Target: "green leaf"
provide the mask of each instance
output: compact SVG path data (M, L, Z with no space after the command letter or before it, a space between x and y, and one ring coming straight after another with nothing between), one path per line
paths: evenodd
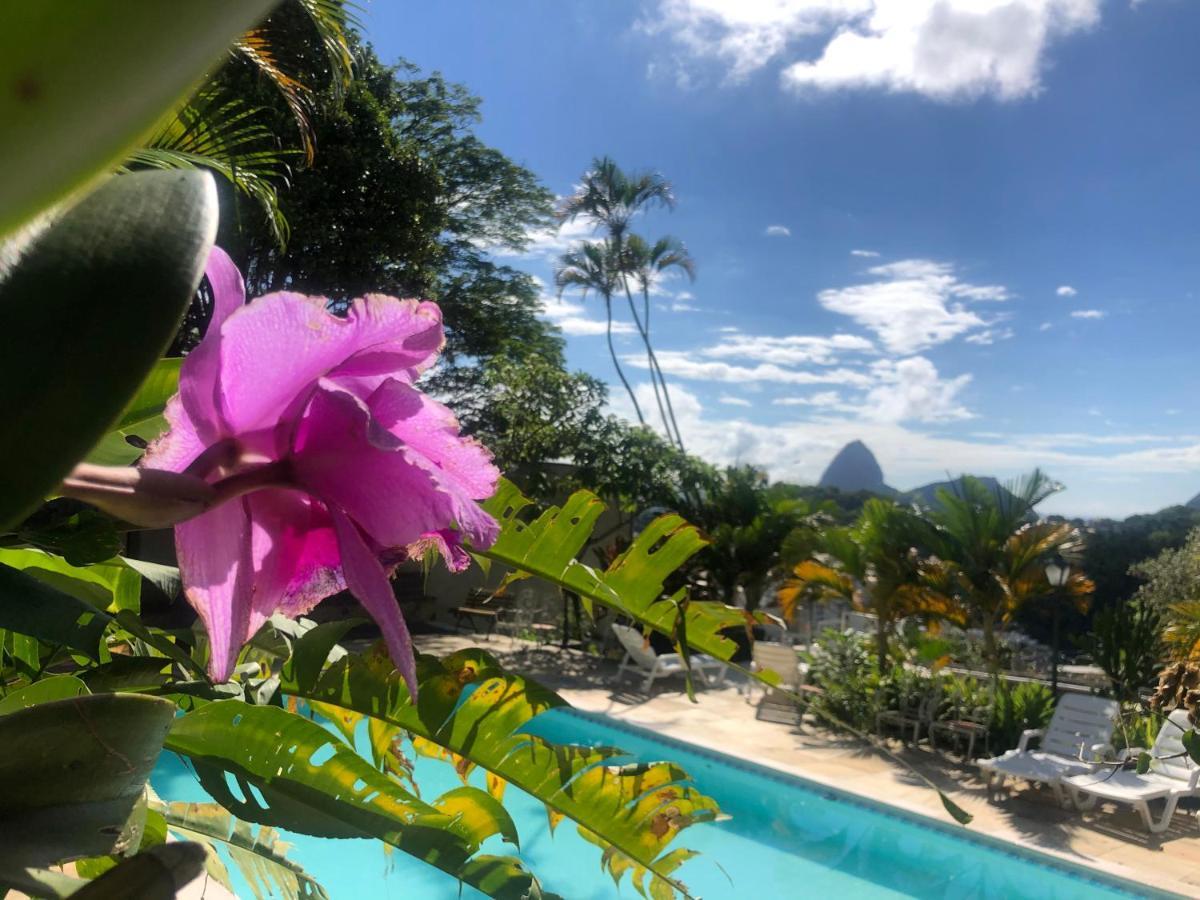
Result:
M1200 737L1194 728L1186 731L1181 737L1181 741L1191 760L1198 765L1200 765Z
M973 815L969 813L957 804L947 795L942 791L938 790L938 796L945 810L961 825L968 825L973 819Z
M177 598L182 591L182 582L178 567L165 565L121 556L119 559L121 563L136 572L154 585L165 595L171 599Z
M83 566L104 561L116 556L123 548L124 541L115 520L103 512L77 501L61 498L44 505L18 528L17 535L20 540L63 557L70 565Z
M0 267L0 313L5 323L0 345L6 391L0 397L0 417L11 434L21 434L21 441L6 441L0 449L0 529L20 520L69 473L111 426L166 349L196 289L215 235L218 203L211 175L194 172L144 172L110 178L17 252L16 263L6 272Z
M219 804L243 820L324 837L375 837L466 881L461 869L488 834L481 815L463 816L466 794L456 793L453 816L410 794L398 782L378 770L318 724L277 707L248 705L237 701L211 702L175 720L165 747L190 758L202 785ZM520 889L528 890L533 876L519 868ZM235 778L242 796L233 793L226 780L226 772ZM484 792L469 788L480 796L478 803L495 802Z
M126 610L137 611L140 607L141 576L118 559L106 563L86 566L73 566L61 557L34 549L0 549L0 564L18 569L48 585L110 613Z
M205 679L203 666L196 662L183 647L178 644L165 632L146 626L131 610L121 610L115 617L118 624L132 637L146 645L147 648L160 651L167 658L176 662L186 671L201 680Z
M194 879L204 870L205 852L201 845L189 842L173 842L152 847L120 863L72 895L77 900L124 900L135 897L141 900L174 900L178 890Z
M0 185L0 237L41 209L118 163L129 149L179 101L243 31L254 25L274 4L273 0L179 0L166 4L153 0L128 0L116 11L104 0L6 0L0 40L0 120L6 124L0 136L0 169L10 174Z
M1153 758L1149 752L1140 752L1136 759L1136 774L1143 775L1149 772Z
M227 849L258 900L272 895L288 900L327 900L329 894L301 866L287 858L289 845L281 841L273 828L262 826L256 830L215 803L190 803L174 802L167 804L159 802L151 807L161 814L170 830L189 840L205 843L216 843Z
M161 657L114 654L110 662L83 670L79 677L93 693L114 693L132 691L138 692L151 691L171 683L173 679L170 669L171 661Z
M0 717L0 818L4 823L5 840L0 843L0 883L8 883L14 870L30 866L44 866L79 857L121 852L130 835L125 828L140 799L176 710L172 702L138 695L86 695L44 703Z
M41 679L8 694L0 699L0 716L11 713L47 702L89 694L89 687L81 679L67 675L58 675Z
M0 628L32 637L53 645L63 645L97 660L107 653L101 645L105 629L113 619L92 605L50 586L28 574L0 563Z
M744 627L767 617L713 602L681 602L683 594L663 598L664 581L707 544L695 528L676 515L664 515L653 521L603 573L575 559L584 548L605 505L589 491L577 491L560 507L550 507L530 523L519 516L532 503L510 482L503 479L496 494L483 505L502 525L501 535L491 548L473 553L517 570L508 580L534 575L578 594L588 602L598 602L676 641L682 633L690 648L728 662L739 646L721 632Z
M168 400L177 392L182 358L165 358L157 362L115 423L88 455L87 461L100 465L129 465L143 455L145 445L159 437L167 428L164 412Z
M695 789L685 771L667 762L638 767L611 764L622 753L614 748L556 745L521 730L538 714L567 704L556 693L506 670L486 652L476 649L462 651L440 660L425 656L418 658L419 703L414 707L401 678L383 651L378 649L367 655L349 655L331 664L315 683L300 683L284 675L281 689L286 693L365 714L400 727L483 768L545 803L548 809L570 818L649 869L657 870L657 859L684 826L716 818L717 803Z

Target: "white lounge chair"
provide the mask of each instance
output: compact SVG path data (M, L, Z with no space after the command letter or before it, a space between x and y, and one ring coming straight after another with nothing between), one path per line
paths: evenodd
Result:
M1129 804L1139 813L1146 828L1153 833L1160 833L1168 829L1179 799L1200 795L1197 785L1200 780L1200 769L1185 752L1181 739L1182 735L1192 727L1186 710L1177 710L1171 714L1160 730L1150 751L1153 758L1148 772L1139 775L1135 770L1101 767L1093 773L1066 778L1063 782L1077 808L1083 811L1093 808L1099 799ZM1141 748L1130 748L1117 757L1122 761L1136 757L1145 751ZM1164 800L1164 810L1156 820L1151 813L1150 802Z
M756 718L768 718L771 712L777 710L788 722L799 723L803 709L795 697L802 691L807 674L807 666L801 663L794 648L788 644L766 641L755 641L752 646L752 668L754 672L771 671L779 676L778 686L770 687L756 680L748 681L747 702L754 687L762 688L763 694L757 705Z
M1047 729L1031 729L1023 732L1018 747L999 756L978 762L979 767L988 777L988 798L1009 777L1050 786L1061 805L1068 805L1061 780L1074 775L1085 775L1094 770L1098 762L1112 757L1111 737L1119 709L1118 701L1084 694L1066 694L1058 701ZM1038 749L1030 749L1030 742L1040 738Z
M638 629L614 623L611 627L626 653L618 671L618 678L627 670L636 671L645 676L644 689L651 693L655 680L684 673L687 667L679 653L655 653ZM713 657L702 654L691 654L689 660L692 669L706 685L723 683L725 675L725 665ZM710 678L710 673L715 674L715 680Z

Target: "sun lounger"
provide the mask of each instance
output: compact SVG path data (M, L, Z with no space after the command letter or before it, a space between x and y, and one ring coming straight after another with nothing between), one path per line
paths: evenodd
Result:
M1184 750L1181 737L1191 726L1186 710L1177 710L1171 714L1160 730L1150 751L1152 759L1148 773L1138 774L1134 769L1102 767L1091 774L1068 777L1063 782L1077 808L1084 811L1093 808L1098 800L1129 804L1138 812L1146 828L1153 833L1161 833L1168 828L1179 800L1200 795L1197 784L1200 779L1200 769ZM1143 752L1143 748L1131 748L1121 752L1120 760L1135 759ZM1162 800L1164 806L1158 819L1152 815L1150 804Z
M1047 729L1025 730L1017 748L999 756L978 762L981 771L987 775L989 799L1007 777L1050 786L1062 806L1068 803L1062 785L1063 778L1091 773L1099 761L1112 757L1111 736L1120 709L1117 701L1089 695L1066 694L1058 702ZM1037 749L1031 749L1030 745L1035 739L1040 741Z
M635 671L645 676L644 689L651 693L655 680L684 673L687 667L679 653L655 653L638 629L614 623L611 628L626 652L618 671L618 678L627 670ZM725 665L713 657L702 654L693 654L689 656L692 671L698 674L705 684L722 683L725 675Z
M774 672L778 677L777 686L771 687L757 681L750 681L750 686L763 688L763 693L757 705L756 718L774 721L776 715L783 721L798 724L802 714L802 703L796 698L802 691L808 668L800 663L795 649L789 644L766 641L755 641L752 647L752 667L755 672Z

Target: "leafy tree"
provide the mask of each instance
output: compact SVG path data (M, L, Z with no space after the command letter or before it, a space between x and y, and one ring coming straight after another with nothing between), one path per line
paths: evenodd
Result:
M441 305L447 329L446 366L440 373L525 345L532 352L552 352L552 329L539 319L539 291L530 276L488 258L489 248L523 249L528 231L549 222L551 196L533 175L478 139L472 130L480 116L480 99L436 74L423 76L409 63L386 67L369 47L356 47L356 79L344 90L325 89L312 95L311 127L318 151L311 167L295 172L280 205L292 227L293 239L281 250L267 227L256 217L243 216L231 201L234 214L225 218L220 241L242 265L250 295L284 289L323 293L336 303L371 291L432 299ZM252 67L234 61L222 68L218 81L228 93L263 108L272 128L283 132L291 120L291 109ZM200 308L192 320L202 322L206 312Z
M995 491L970 475L958 480L954 489L939 489L937 506L927 513L933 527L930 544L935 558L923 570L924 585L940 596L947 606L957 606L968 613L970 621L982 629L985 659L994 676L999 672L999 658L995 632L1011 621L1021 606L1034 600L1052 597L1059 591L1048 583L1043 566L1053 555L1077 555L1081 543L1078 531L1066 523L1033 520L1035 507L1062 487L1038 470ZM1080 568L1075 567L1063 591L1080 605L1086 605L1093 587Z
M958 618L956 605L920 586L921 546L928 541L928 529L915 512L877 497L866 502L855 525L847 528L829 528L818 535L814 557L796 564L793 575L779 592L786 613L792 615L798 598L805 591L815 591L819 595L843 598L876 615L876 654L881 672L887 666L889 637L897 620L905 615L922 614Z
M1177 659L1190 659L1200 655L1200 527L1190 532L1182 547L1165 550L1155 557L1144 561L1132 567L1131 572L1146 581L1135 594L1135 602L1156 611L1162 619L1164 640L1171 656Z
M1135 601L1100 611L1094 618L1092 633L1085 636L1084 646L1110 679L1118 699L1128 702L1137 702L1141 690L1153 681L1161 662L1163 648L1161 613L1150 603Z

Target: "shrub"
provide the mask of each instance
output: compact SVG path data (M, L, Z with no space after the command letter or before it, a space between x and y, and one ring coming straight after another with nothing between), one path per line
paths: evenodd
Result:
M1053 712L1055 702L1053 694L1047 686L1036 682L1026 682L1012 686L1004 682L996 692L989 732L990 747L993 752L999 753L1017 746L1022 732L1027 729L1040 729L1047 725Z

